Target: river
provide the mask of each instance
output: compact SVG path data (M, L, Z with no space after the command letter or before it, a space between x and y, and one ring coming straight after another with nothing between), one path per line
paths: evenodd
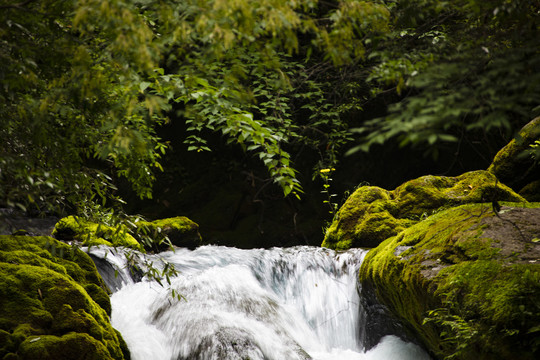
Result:
M218 246L203 246L195 250L179 249L149 256L130 251L129 262L122 251L101 247L89 250L103 277L114 292L111 298L113 326L121 332L135 360L194 360L198 359L255 360L360 360L428 360L429 356L419 347L394 336L384 336L378 345L366 352L358 338L364 324L360 320L360 311L357 272L365 254L365 250L355 249L339 253L323 248L302 246L298 247L244 250ZM174 265L177 275L161 281L161 286L156 280L136 277L128 263L144 267L151 263L152 267L161 269ZM180 293L184 298L171 296Z

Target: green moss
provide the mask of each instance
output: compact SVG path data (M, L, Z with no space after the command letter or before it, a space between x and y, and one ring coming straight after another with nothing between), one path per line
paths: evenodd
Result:
M540 176L540 169L537 162L526 152L530 149L530 145L540 138L540 116L531 121L520 130L518 138L512 140L503 148L497 153L488 169L488 171L494 174L503 182L519 192L528 184L538 180ZM538 198L531 198L530 201L538 201ZM526 191L523 195L527 198L528 193Z
M502 149L498 152L488 170L489 171L502 178L508 178L516 176L514 169L516 165L515 160L520 160L523 151L528 149L531 144L540 137L540 117L537 117L530 122L520 130L518 139L513 139Z
M356 235L365 240L366 245L373 247L378 245L382 239L387 239L405 228L400 224L404 222L399 222L396 224L395 220L390 213L386 211L375 213L369 213L364 216L359 224L359 228Z
M532 202L539 202L540 200L540 180L534 180L523 187L519 192L519 194L529 201Z
M445 313L433 313L429 320L438 324L440 329L447 333L442 339L450 346L458 346L460 357L466 359L482 358L487 359L537 359L540 354L540 327L540 305L537 301L540 297L540 264L507 264L491 260L480 260L478 261L460 263L441 271L441 279L437 294L444 296ZM450 315L453 320L459 319L462 325L460 328L452 328L453 323L448 321Z
M137 226L136 236L142 239L145 238L149 241L142 241L147 249L156 250L162 250L169 245L173 245L180 247L194 248L201 245L201 237L198 230L199 228L197 224L188 218L183 216L161 219L149 222L147 221L141 221L136 224ZM171 242L169 244L165 241L166 237Z
M122 246L134 248L140 250L161 251L166 249L171 245L182 247L194 248L201 245L201 237L198 230L198 225L186 217L182 216L151 221L139 221L133 224L133 228L130 232L126 226L120 225L116 228L101 224L91 222L78 217L70 216L60 220L55 226L53 234L57 239L66 240L74 240L82 242L86 246L106 245L109 246Z
M113 359L106 347L99 341L87 334L81 333L68 333L63 336L47 335L34 336L29 338L22 343L19 348L19 358L22 360L51 360L55 359L76 360L80 359L91 360L96 360Z
M93 283L89 283L84 286L85 290L89 295L101 308L105 310L108 316L112 315L111 314L111 305L108 293L101 287Z
M58 241L49 237L5 236L1 236L0 261L7 263L34 265L48 268L60 273L64 272L76 281L80 283L93 283L105 289L105 284L97 272L94 264L88 255L75 246L72 246Z
M424 176L407 182L398 187L393 191L388 191L377 187L369 186L360 187L354 192L340 209L331 226L327 229L322 246L335 249L346 249L350 247L374 247L387 238L395 235L426 217L444 208L470 203L479 203L493 200L522 202L526 200L498 181L493 174L486 171L472 171L456 177Z
M88 221L79 217L70 216L60 220L54 227L53 234L57 239L64 240L76 240L81 242L86 246L106 245L111 246L124 246L136 249L141 249L139 242L130 234L125 226L121 225L115 228L109 226Z
M388 239L367 254L360 270L360 279L363 289L370 289L376 293L378 299L413 332L436 357L440 358L456 356L461 359L505 359L510 358L531 359L538 358L540 351L540 326L540 264L536 260L540 250L540 245L532 241L540 229L540 224L535 221L540 215L539 206L519 209L521 204L506 204L498 216L493 212L490 204L469 204L446 210L432 216L403 231L397 236Z
M402 218L412 218L421 216L424 213L439 208L445 204L446 198L442 190L450 187L455 183L455 179L428 175L407 182L395 189L393 193L396 200L397 206L399 213L395 215Z
M20 262L25 264L39 266L51 269L57 272L67 275L66 269L61 265L50 260L50 256L48 256L48 253L44 251L39 254L34 253L27 250L16 250L12 251L3 251L0 255L0 261L8 263L16 263Z
M124 353L123 342L119 340L119 336L110 324L107 311L98 304L102 303L110 312L110 305L105 290L105 286L90 258L80 250L46 237L10 236L0 236L0 307L2 311L0 318L0 358L9 359L79 359L83 356L89 359L122 359L130 357L128 353Z
M389 211L395 212L396 206L392 199L392 193L379 187L369 186L364 186L357 189L347 200L338 212L336 218L326 232L322 246L339 250L343 250L353 247L373 247L385 239L396 234L401 230L408 225L409 221L395 218Z
M98 341L104 340L104 332L98 321L93 316L86 312L84 308L74 310L71 305L64 303L56 313L55 320L52 327L53 332L62 334L71 332L84 333L88 334Z

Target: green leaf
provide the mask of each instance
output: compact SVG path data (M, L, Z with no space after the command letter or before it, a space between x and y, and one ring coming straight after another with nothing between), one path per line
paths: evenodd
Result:
M152 84L150 82L146 82L144 81L139 84L139 89L142 93L143 92Z

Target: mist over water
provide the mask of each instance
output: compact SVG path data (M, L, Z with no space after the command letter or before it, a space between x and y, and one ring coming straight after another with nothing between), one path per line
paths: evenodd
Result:
M365 254L364 250L356 249L338 253L331 250L314 247L304 247L243 250L216 246L205 246L194 250L180 249L145 258L156 266L163 266L167 262L175 265L180 274L171 279L171 285L160 286L156 281L145 280L135 283L128 272L123 256L102 248L91 250L95 257L104 258L116 269L117 275L113 280L109 275L109 286L117 290L111 297L113 326L121 332L131 351L133 360L230 359L301 360L305 359L326 360L367 360L386 359L421 360L429 358L423 350L414 344L405 342L394 336L387 336L374 348L365 353L357 338L360 330L357 272ZM186 300L178 300L171 296L172 289L184 296ZM102 274L108 270L98 264Z

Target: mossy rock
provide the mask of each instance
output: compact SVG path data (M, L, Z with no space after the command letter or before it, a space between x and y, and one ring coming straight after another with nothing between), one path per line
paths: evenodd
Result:
M529 201L534 202L540 202L540 179L531 182L525 186L519 191L519 195L520 195Z
M373 186L364 186L357 189L347 200L339 210L336 218L326 232L322 246L339 250L343 250L353 247L372 247L376 246L383 240L396 234L411 224L408 219L397 219L391 214L395 212L395 204L392 198L392 192Z
M131 224L133 229L128 229L125 225L121 225L114 227L96 223L74 216L69 216L58 221L53 231L53 236L58 239L66 241L73 240L81 242L85 246L94 246L98 245L117 246L123 246L133 248L138 250L161 251L165 250L172 245L183 247L194 248L201 245L201 237L198 230L199 228L197 224L186 217L182 216L151 221L139 221ZM166 241L168 238L170 242Z
M123 246L141 250L143 248L136 239L130 234L125 226L121 225L116 228L109 226L92 222L76 216L69 216L59 220L56 224L52 234L56 238L60 240L69 241L74 240L82 242L83 245L88 246L104 245L111 246Z
M478 203L488 201L508 201L525 202L526 200L508 187L498 181L495 176L487 171L482 170L469 172L456 177L433 176L429 175L406 182L392 191L385 190L375 186L364 186L357 189L347 200L338 212L333 222L326 232L322 246L340 250L347 249L351 247L374 247L386 239L397 234L416 223L421 219L443 208L470 203Z
M504 203L499 214L493 211L491 203L464 205L442 211L408 228L394 237L388 239L367 254L359 272L363 293L375 293L378 300L419 339L435 358L454 358L466 360L499 359L539 359L540 353L540 203Z
M172 245L180 247L195 248L201 245L202 240L199 231L199 225L188 218L183 216L176 217L161 219L149 222L147 221L141 221L137 223L137 236L145 235L152 239L152 243L148 244L148 247L154 248L154 250L162 250L166 249L168 245ZM170 240L170 244L168 244L164 241L165 236Z
M112 327L109 320L110 306L105 286L89 256L80 250L49 237L11 236L0 236L0 307L2 311L0 315L0 359L41 359L45 360L106 359L129 359L130 355L121 337Z
M527 152L535 141L540 139L540 117L537 117L521 129L517 138L512 140L502 149L498 152L488 170L499 178L502 182L506 184L516 191L522 193L522 189L533 182L540 180L540 167L533 157ZM522 194L530 201L537 201L539 194L526 191Z

